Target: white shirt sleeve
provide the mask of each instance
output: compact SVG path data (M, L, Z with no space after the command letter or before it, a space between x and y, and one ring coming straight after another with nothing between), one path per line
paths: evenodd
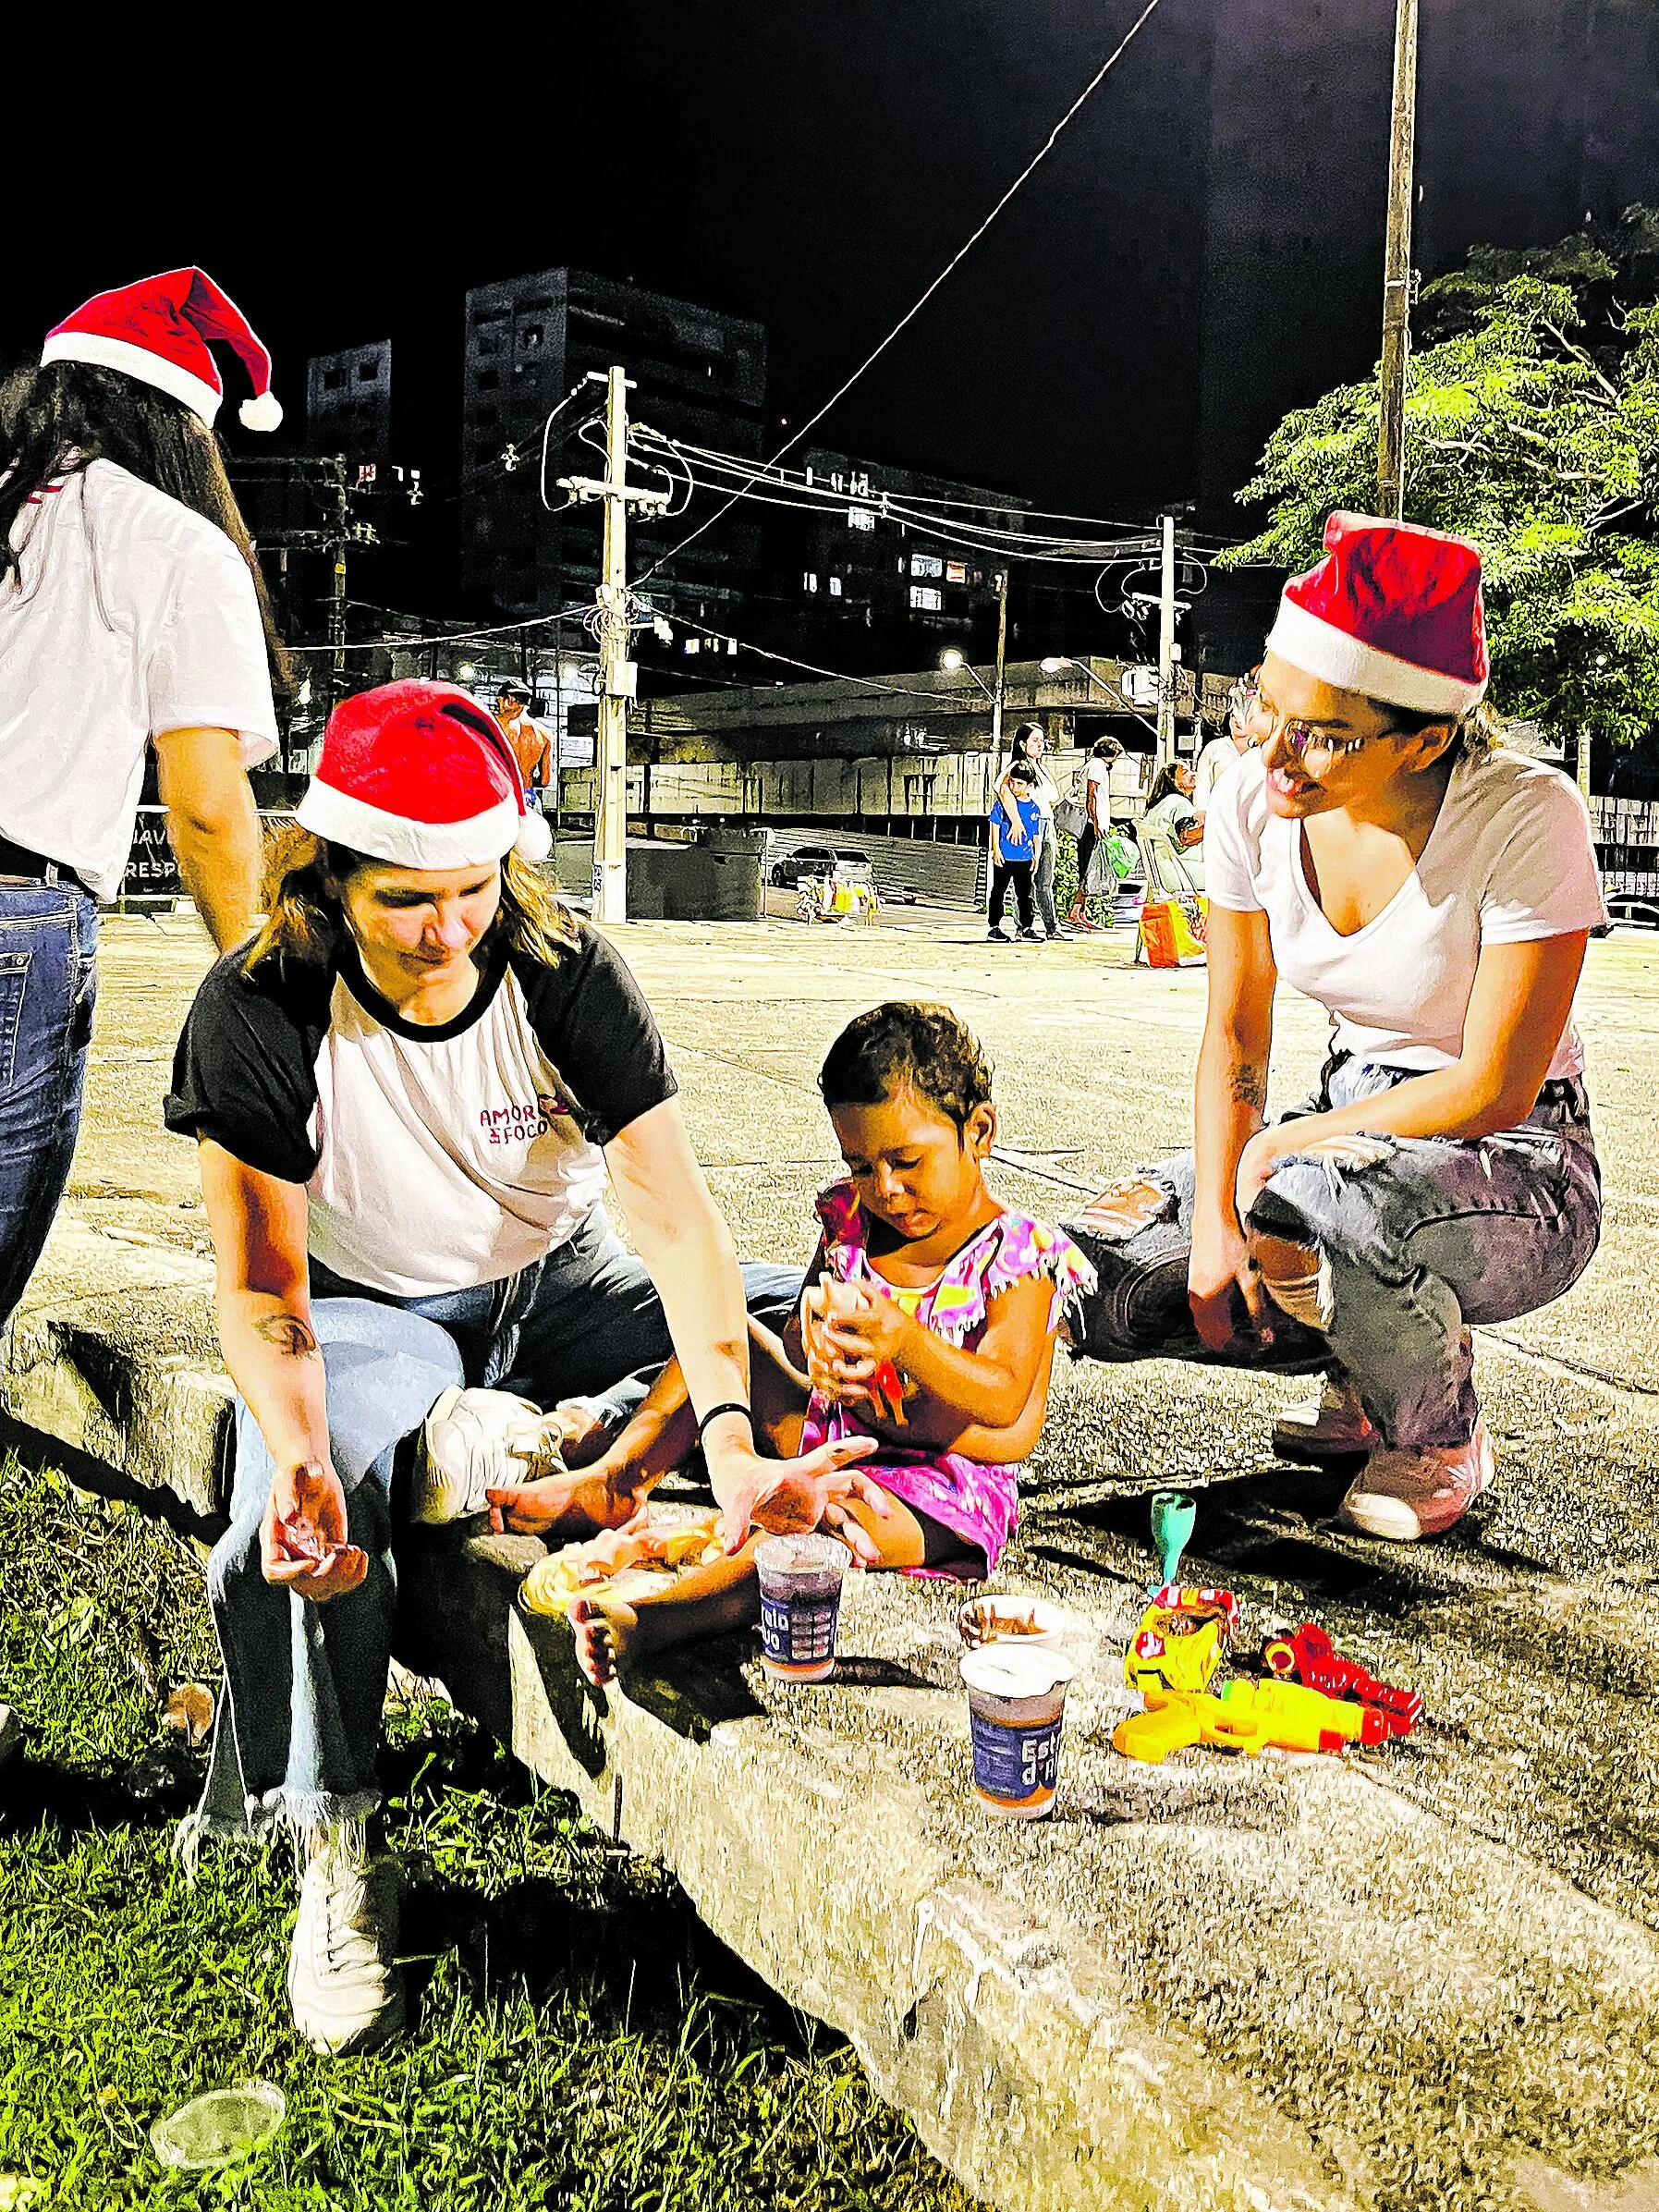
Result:
M243 766L255 765L276 750L277 733L263 629L252 578L235 546L226 538L192 558L180 578L167 618L162 626L143 671L151 735L186 727L224 727L238 733Z
M1251 830L1249 819L1250 800L1260 792L1262 777L1260 755L1251 753L1238 763L1238 772L1228 776L1216 787L1206 813L1203 846L1206 894L1211 904L1243 912L1262 910L1263 902L1255 889L1261 857L1259 835Z
M1482 944L1524 943L1595 928L1607 921L1588 812L1578 788L1554 770L1537 769L1526 777L1494 824L1493 859L1481 900L1480 924Z

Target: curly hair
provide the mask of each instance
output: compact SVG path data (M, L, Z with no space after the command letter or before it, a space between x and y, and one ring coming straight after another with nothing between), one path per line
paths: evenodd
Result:
M949 1007L918 1002L888 1001L855 1018L833 1043L820 1070L819 1088L826 1107L878 1105L908 1087L962 1130L973 1113L992 1100L993 1067L979 1041Z
M348 930L337 887L359 868L384 864L347 847L328 842L296 824L279 833L267 850L264 888L265 922L243 959L242 972L250 976L268 960L287 959L324 968L332 960ZM547 882L514 851L502 862L500 906L485 939L503 937L510 947L549 967L579 944L576 923Z
M0 582L20 572L18 554L10 538L14 523L31 498L51 482L82 472L94 459L106 458L216 525L232 542L250 568L258 599L273 688L280 702L292 697L296 685L293 664L276 630L265 586L213 433L183 402L120 371L78 362L55 362L16 372L0 385Z

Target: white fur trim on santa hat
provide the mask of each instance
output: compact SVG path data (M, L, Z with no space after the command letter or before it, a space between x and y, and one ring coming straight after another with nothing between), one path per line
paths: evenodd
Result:
M1285 596L1265 648L1295 667L1335 687L1413 712L1460 715L1480 703L1487 688L1485 683L1471 683L1442 672L1420 666L1386 654L1319 617Z
M553 840L551 826L540 812L530 808L523 816L513 848L519 857L531 865L539 864L547 858L552 849Z
M283 422L284 410L273 393L268 390L243 400L238 407L238 419L244 427L253 432L267 433L275 431Z
M43 347L42 366L56 361L75 361L117 370L161 390L188 406L211 429L220 408L221 394L187 369L147 348L116 337L91 332L66 331L49 337Z
M441 870L489 865L502 859L520 837L525 818L509 799L472 817L451 823L423 823L380 809L313 776L295 811L298 824L318 836L387 864L422 870Z

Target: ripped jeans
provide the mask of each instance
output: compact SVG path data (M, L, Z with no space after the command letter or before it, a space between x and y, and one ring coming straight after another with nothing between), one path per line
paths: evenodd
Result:
M187 1851L205 1834L250 1834L279 1819L299 1832L365 1816L378 1804L377 1755L397 1597L394 1483L430 1410L444 1389L461 1385L506 1389L549 1407L574 1394L591 1395L617 1412L631 1407L674 1349L661 1302L641 1263L627 1253L599 1206L572 1238L518 1277L419 1299L386 1298L335 1277L312 1261L312 1322L323 1362L331 1455L347 1497L348 1540L368 1555L369 1573L358 1589L320 1604L264 1581L260 1534L276 1468L256 1422L238 1398L230 1524L208 1561L208 1596L226 1670L201 1807L180 1833ZM792 1313L801 1289L800 1270L754 1263L743 1269L749 1310L776 1327Z
M1510 1320L1558 1299L1581 1275L1600 1240L1601 1179L1582 1082L1563 1079L1546 1083L1532 1112L1519 1126L1477 1141L1368 1135L1345 1143L1348 1159L1287 1156L1266 1182L1244 1226L1253 1240L1280 1239L1300 1264L1264 1271L1263 1283L1275 1305L1271 1345L1247 1330L1219 1351L1199 1338L1187 1301L1194 1179L1193 1155L1186 1153L1121 1184L1066 1229L1097 1267L1098 1289L1085 1300L1078 1354L1110 1362L1165 1356L1290 1374L1343 1370L1386 1445L1400 1448L1458 1447L1471 1436L1477 1417L1469 1326ZM1342 1054L1326 1064L1319 1094L1281 1118L1327 1112L1391 1089L1415 1071L1357 1062Z

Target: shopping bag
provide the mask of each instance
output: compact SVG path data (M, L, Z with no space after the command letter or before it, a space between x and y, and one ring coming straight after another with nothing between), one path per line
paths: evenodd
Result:
M1064 801L1055 808L1055 816L1057 826L1075 841L1080 838L1088 825L1089 818L1085 807L1075 801Z
M1205 962L1207 901L1201 898L1149 902L1143 909L1141 921L1141 943L1150 966L1156 968L1176 968Z

